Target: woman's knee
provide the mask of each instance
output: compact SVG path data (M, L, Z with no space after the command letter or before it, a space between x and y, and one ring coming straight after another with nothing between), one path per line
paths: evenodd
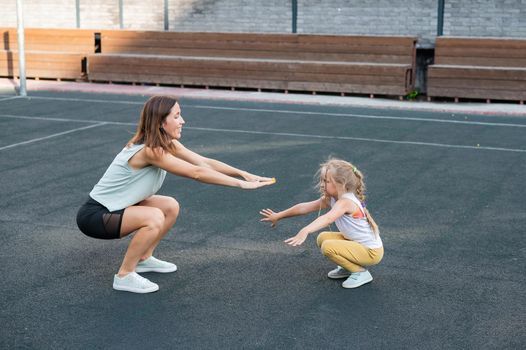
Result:
M154 208L150 214L146 223L146 227L157 234L161 232L163 228L165 220L165 216L163 212L160 209Z
M178 216L180 209L180 205L178 201L174 198L172 197L168 197L167 201L166 210L166 216L169 217L175 218Z

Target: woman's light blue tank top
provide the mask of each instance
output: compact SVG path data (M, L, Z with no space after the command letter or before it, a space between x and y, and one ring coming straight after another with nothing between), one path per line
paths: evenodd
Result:
M110 211L120 210L135 204L149 197L157 192L160 188L166 176L166 171L157 167L149 166L137 170L130 167L128 160L135 154L143 148L144 144L134 145L129 147L125 147L115 158L99 181L90 193L90 197L106 207Z

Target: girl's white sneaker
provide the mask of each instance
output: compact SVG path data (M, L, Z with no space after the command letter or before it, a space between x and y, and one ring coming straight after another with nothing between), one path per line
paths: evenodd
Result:
M372 281L373 279L372 275L370 274L368 270L364 270L366 271L356 272L352 273L342 284L343 289L344 288L356 288L361 286Z
M345 269L340 266L337 266L337 268L333 270L330 271L327 276L332 279L337 279L349 277L351 274L351 272Z

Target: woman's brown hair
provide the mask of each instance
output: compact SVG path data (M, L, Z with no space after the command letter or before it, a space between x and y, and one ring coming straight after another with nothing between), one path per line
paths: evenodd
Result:
M127 145L136 144L143 144L147 147L151 148L154 152L162 150L167 151L173 154L175 151L175 147L170 136L163 130L162 125L163 122L170 112L174 105L178 102L177 98L170 96L153 96L144 104L135 135L128 141Z

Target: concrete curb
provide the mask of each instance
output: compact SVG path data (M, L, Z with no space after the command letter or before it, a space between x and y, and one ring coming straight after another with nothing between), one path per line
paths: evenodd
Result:
M509 116L526 117L526 105L502 103L453 103L398 101L382 98L367 98L363 97L276 93L272 92L240 91L156 86L117 84L57 81L27 80L27 88L29 92L36 91L77 92L148 96L162 94L174 95L180 97L197 99L228 100L258 102L336 106L347 106L382 109L395 109L413 111L453 113L501 116ZM16 80L2 78L0 82L0 93L14 93L19 84Z

